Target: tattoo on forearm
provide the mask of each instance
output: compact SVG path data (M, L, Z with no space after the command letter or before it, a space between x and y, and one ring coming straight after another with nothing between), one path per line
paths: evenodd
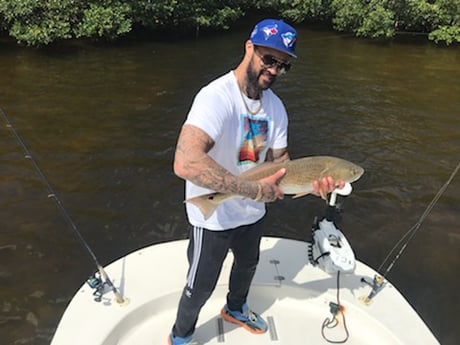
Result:
M233 193L246 196L252 198L256 198L258 191L258 186L256 182L242 180L232 174L212 159L208 154L209 150L213 147L214 143L208 135L199 129L191 125L187 125L182 129L176 149L176 161L180 161L183 176L195 184L218 192Z

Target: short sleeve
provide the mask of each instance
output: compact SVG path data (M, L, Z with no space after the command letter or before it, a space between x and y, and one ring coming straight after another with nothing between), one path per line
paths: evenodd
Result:
M227 112L226 103L225 99L222 94L218 94L218 90L209 88L202 88L195 97L188 115L185 124L193 125L201 129L205 132L215 141L222 134L224 119Z

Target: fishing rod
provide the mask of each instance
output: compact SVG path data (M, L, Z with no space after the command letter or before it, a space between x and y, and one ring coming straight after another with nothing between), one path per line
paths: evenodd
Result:
M53 199L60 213L72 230L78 241L83 247L89 255L96 266L100 276L103 279L104 283L101 282L99 277L94 276L89 279L88 283L92 288L96 288L99 295L96 300L100 300L101 294L102 294L103 284L105 284L111 289L115 296L117 303L121 304L125 302L124 298L113 284L111 280L98 260L93 251L85 240L67 211L58 195L49 182L46 176L40 168L21 137L0 106L0 114L6 124L6 127L11 131L24 152L24 157L32 162L32 164L46 188L48 192L48 198Z
M406 249L409 243L414 237L419 230L422 224L435 205L452 181L460 169L460 161L451 174L449 178L439 190L428 205L419 219L401 238L393 247L383 261L377 270L377 272L382 272L382 269L396 251L398 251L386 268L383 274L375 276L372 282L368 282L362 277L361 281L368 284L372 287L372 291L366 299L367 303L383 288L385 281L385 277L387 276Z

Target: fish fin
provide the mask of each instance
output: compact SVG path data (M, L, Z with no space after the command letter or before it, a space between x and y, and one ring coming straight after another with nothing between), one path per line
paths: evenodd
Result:
M184 202L190 203L198 207L202 214L205 220L206 220L213 214L215 210L219 205L218 203L213 202L213 197L219 193L210 193L212 194L208 194L195 197L187 199Z
M305 196L311 193L312 192L301 192L303 193L299 193L292 196L293 200L294 199Z

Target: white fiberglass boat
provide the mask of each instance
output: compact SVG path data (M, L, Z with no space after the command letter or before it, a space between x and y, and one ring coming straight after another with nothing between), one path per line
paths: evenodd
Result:
M286 239L264 237L261 242L261 252L260 259L248 298L248 304L265 318L269 327L265 334L255 335L242 328L226 322L220 316L220 311L226 301L227 284L233 260L230 252L225 261L216 289L201 311L194 337L198 344L217 344L240 345L277 344L281 345L338 343L384 345L440 344L411 306L392 284L379 276L377 272L355 259L352 249L341 231L337 229L335 219L339 211L335 204L337 195L349 195L352 187L348 184L343 189L334 191L331 195L325 217L312 226L312 243ZM180 240L150 246L127 255L102 269L101 276L108 275L105 279L94 279L81 287L68 306L59 324L51 345L165 345L175 318L176 310L185 281L188 265L186 257L187 240Z
M220 313L227 291L227 282L232 263L231 252L227 257L215 291L202 310L194 337L198 344L281 344L285 345L302 344L326 344L330 342L344 342L348 344L422 344L427 345L439 343L415 311L392 284L386 281L375 295L368 298L373 290L371 284L377 272L360 262L356 262L354 272L349 274L331 275L308 261L308 243L286 239L264 237L262 241L260 262L253 282L248 300L250 306L267 320L270 329L263 335L253 335L242 328L221 320ZM122 303L117 302L110 290L102 295L99 302L95 302L94 290L86 284L79 289L63 315L51 344L56 345L122 345L165 345L174 320L177 306L183 288L188 266L186 256L187 239L154 245L136 251L108 265L106 270L124 299Z

